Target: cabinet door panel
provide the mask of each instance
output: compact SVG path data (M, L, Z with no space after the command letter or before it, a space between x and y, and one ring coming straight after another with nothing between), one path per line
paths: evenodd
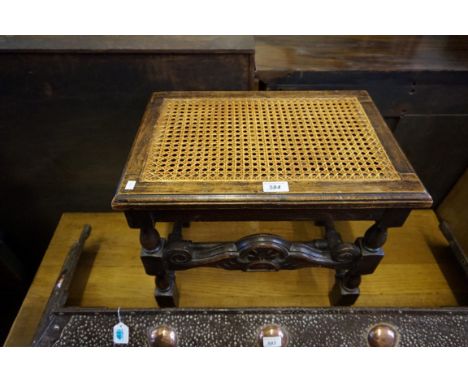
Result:
M459 115L455 116L445 115L408 115L401 118L394 132L396 138L419 176L433 198L435 207L444 198L464 171L468 163L468 115Z

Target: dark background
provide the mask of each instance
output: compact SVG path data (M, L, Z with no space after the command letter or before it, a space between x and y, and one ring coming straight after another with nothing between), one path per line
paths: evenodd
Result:
M128 37L0 37L0 292L3 303L0 318L0 342L4 338L44 253L62 213L66 211L110 211L110 202L149 96L153 91L172 90L248 90L363 89L368 91L437 204L441 202L466 168L468 161L468 40L464 37L427 36L373 37L366 36L328 37L309 36L209 37Z

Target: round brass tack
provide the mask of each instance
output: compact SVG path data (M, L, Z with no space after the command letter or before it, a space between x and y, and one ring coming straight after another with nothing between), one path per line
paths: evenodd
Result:
M397 345L399 339L399 335L396 329L390 325L385 323L379 323L371 328L368 333L368 337L367 338L368 342L371 347L393 347Z
M289 340L289 336L286 330L279 325L275 324L269 324L262 327L259 332L257 338L257 345L261 347L275 346L279 346L284 347L288 346Z
M148 339L150 346L157 347L172 347L177 346L177 334L175 330L169 326L165 325L161 325L154 328L149 332Z

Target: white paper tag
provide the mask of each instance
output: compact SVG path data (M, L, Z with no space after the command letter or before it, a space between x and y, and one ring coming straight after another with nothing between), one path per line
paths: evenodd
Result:
M280 336L277 336L273 337L263 337L263 347L281 347L281 338Z
M134 180L130 180L126 182L125 190L133 190L136 184L136 181Z
M129 330L128 326L121 322L120 322L113 327L113 340L114 344L128 344L129 340Z
M278 182L263 182L263 192L289 192L289 189L288 182L282 181Z

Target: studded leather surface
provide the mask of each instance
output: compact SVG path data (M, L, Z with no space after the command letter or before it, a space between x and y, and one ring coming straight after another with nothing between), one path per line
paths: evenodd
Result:
M367 337L370 329L376 324L385 323L390 325L398 331L398 346L468 346L468 311L420 310L403 311L399 310L369 310L346 308L338 309L285 309L243 310L239 309L227 310L181 310L133 311L121 312L122 321L130 327L130 339L129 346L148 346L148 332L159 325L168 325L176 331L178 338L178 346L255 346L258 333L264 325L273 323L278 324L288 332L290 346L368 346ZM49 327L47 335L42 335L37 345L53 346L113 346L112 335L112 328L118 322L116 312L107 311L106 313L75 313L71 315L57 315Z

